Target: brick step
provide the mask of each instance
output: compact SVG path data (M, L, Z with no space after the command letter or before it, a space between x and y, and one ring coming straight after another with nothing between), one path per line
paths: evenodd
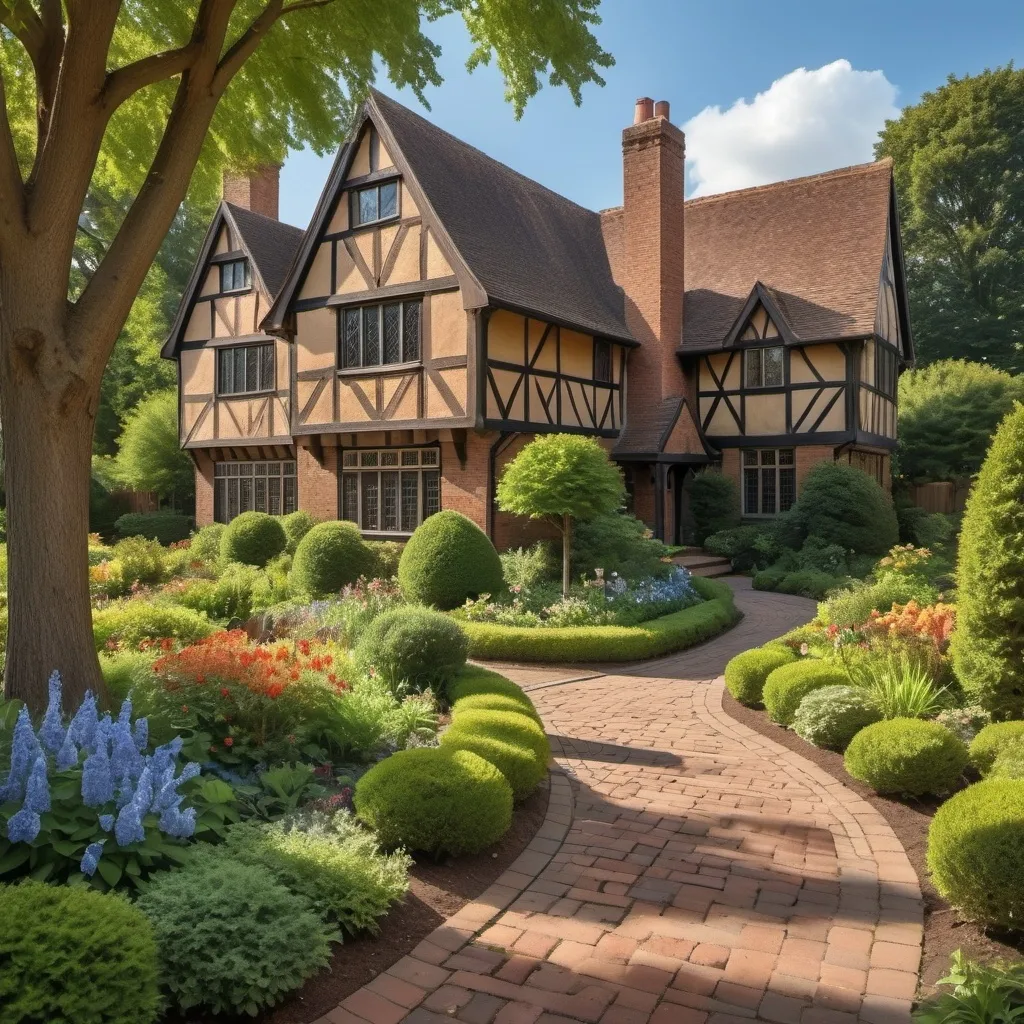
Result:
M704 577L712 577L726 575L732 573L732 565L728 559L708 553L699 548L689 547L672 559L674 563L685 568L693 574Z

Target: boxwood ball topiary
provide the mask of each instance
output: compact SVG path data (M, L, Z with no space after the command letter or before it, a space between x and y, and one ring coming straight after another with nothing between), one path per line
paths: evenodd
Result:
M286 549L287 537L279 519L266 513L249 511L236 516L227 526L221 538L221 554L225 561L242 563L262 567Z
M905 718L894 718L867 726L855 735L846 750L844 764L848 773L881 793L892 793L919 796L927 793L942 794L952 789L960 779L968 761L967 748L953 733L938 722Z
M481 693L468 695L460 698L453 702L452 711L453 722L457 720L461 714L471 711L505 711L514 712L526 715L539 724L541 720L528 696L524 702L516 698L498 693Z
M724 674L725 684L731 695L738 701L746 705L756 705L761 703L763 687L768 675L777 668L796 661L796 656L790 648L772 646L750 650L737 655L728 662Z
M77 1024L149 1024L157 1019L160 1002L157 975L157 951L153 929L144 914L120 895L100 893L85 887L49 885L27 880L18 885L0 886L0 1019L6 1024L25 1022L61 1022Z
M807 694L799 703L793 722L794 731L802 738L821 748L842 751L861 729L880 720L882 715L870 702L868 695L864 689L856 686L839 685L819 688Z
M401 590L408 600L448 610L461 605L469 598L475 598L482 594L496 594L505 589L499 557L491 541L477 525L459 512L444 510L429 517L414 532L402 552L398 569L398 579Z
M1024 721L1016 721L992 723L982 728L971 742L969 750L971 763L983 776L991 770L996 759L1005 747L1024 736Z
M418 691L431 688L443 695L449 683L465 664L468 650L468 639L458 623L448 616L428 609L401 608L381 614L365 629L356 646L354 653L356 664L364 673L375 672L395 691L403 683Z
M849 685L849 678L843 670L817 659L805 659L788 664L784 664L770 672L763 687L762 698L766 710L772 721L785 726L791 725L800 703L805 696L814 690L830 686Z
M502 773L491 763L472 751L440 748L415 748L397 752L371 768L357 783L353 798L358 816L376 832L385 847L401 846L435 855L477 853L496 842L510 827L513 807L513 791Z
M285 515L281 519L281 523L286 535L287 541L286 552L294 555L298 545L305 536L316 524L316 520L306 511L300 509Z
M453 704L465 697L478 694L498 694L509 698L521 704L529 711L535 710L533 703L524 690L511 680L493 671L469 665L459 672L448 688L448 698Z
M550 757L550 746L544 730L536 721L524 714L518 712L498 711L478 711L472 710L461 713L456 720L461 729L473 731L520 746L531 751L542 764L546 765Z
M518 800L525 799L540 783L547 771L547 766L530 748L491 736L462 725L457 719L441 736L442 749L455 749L468 750L479 755L499 769L511 786L514 798Z
M1024 779L1024 737L1018 737L1001 748L986 776L987 778L1014 779Z
M1024 922L1024 779L988 779L971 786L947 800L937 810L928 832L927 864L938 892L966 918L988 925L1019 930Z
M330 521L313 526L297 544L290 577L293 589L300 593L316 598L322 598L339 592L344 586L356 582L360 577L372 574L375 563L373 553L363 540L357 526L352 522Z

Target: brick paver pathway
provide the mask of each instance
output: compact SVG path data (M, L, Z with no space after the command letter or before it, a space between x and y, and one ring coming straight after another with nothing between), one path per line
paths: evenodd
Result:
M745 621L730 633L692 651L611 675L565 670L512 672L530 689L549 733L559 770L552 774L549 816L530 848L479 900L467 906L385 973L343 1002L317 1024L437 1024L453 1020L471 1024L747 1024L754 1020L794 1024L905 1024L916 988L924 918L918 881L894 833L872 806L801 757L737 723L722 711L720 673L728 657L810 618L811 602L751 591L736 581Z

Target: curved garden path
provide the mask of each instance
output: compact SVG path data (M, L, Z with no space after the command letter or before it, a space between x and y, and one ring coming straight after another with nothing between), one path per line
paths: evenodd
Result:
M874 808L810 762L734 721L722 710L720 673L730 656L810 619L814 605L805 599L753 592L744 579L732 581L745 618L734 630L693 650L610 674L569 669L502 668L530 690L551 738L555 760L547 820L528 849L480 899L466 906L396 964L316 1024L434 1024L454 1020L471 1024L748 1024L753 1020L795 1024L901 1024L908 1020L920 958L923 912L918 880L891 828Z

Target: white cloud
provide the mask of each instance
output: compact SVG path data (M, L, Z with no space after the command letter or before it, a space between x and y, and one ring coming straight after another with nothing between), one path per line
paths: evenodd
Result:
M754 186L872 160L873 146L886 118L897 117L896 90L881 71L857 71L843 58L813 71L801 67L781 77L751 101L740 98L730 108L707 107L685 124L688 180L695 196Z

